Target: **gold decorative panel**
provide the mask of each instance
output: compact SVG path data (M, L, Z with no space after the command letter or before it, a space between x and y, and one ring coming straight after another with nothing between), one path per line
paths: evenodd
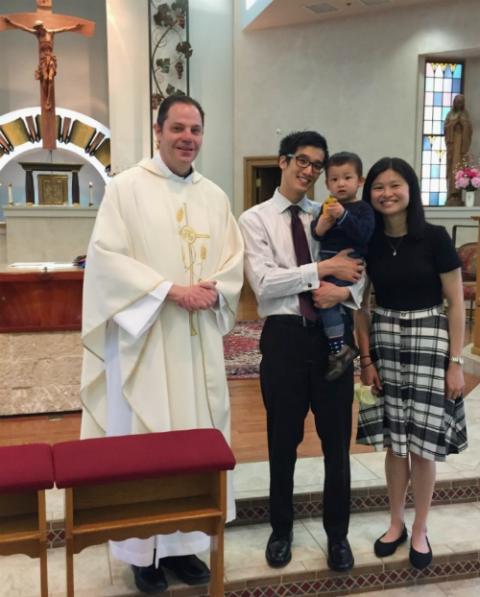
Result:
M48 174L38 174L39 202L40 205L62 205L68 203L68 175Z
M0 125L0 129L14 147L28 142L30 141L28 131L22 118L20 117L10 122Z
M83 123L76 119L73 123L69 137L69 141L82 148L85 149L91 140L97 130L93 127Z
M111 162L110 143L110 139L106 139L93 153L94 157L106 168L110 166Z

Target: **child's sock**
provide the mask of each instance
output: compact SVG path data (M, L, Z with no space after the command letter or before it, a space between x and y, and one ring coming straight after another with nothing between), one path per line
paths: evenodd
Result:
M332 354L338 354L342 349L344 343L342 337L339 337L335 338L330 338L328 339L328 343L329 353Z

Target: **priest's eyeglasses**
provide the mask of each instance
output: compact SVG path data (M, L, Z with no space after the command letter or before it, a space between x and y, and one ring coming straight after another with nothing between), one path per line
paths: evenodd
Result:
M318 161L313 162L303 155L287 154L287 157L294 158L296 163L299 168L305 169L312 165L312 171L319 174L323 169L325 163Z

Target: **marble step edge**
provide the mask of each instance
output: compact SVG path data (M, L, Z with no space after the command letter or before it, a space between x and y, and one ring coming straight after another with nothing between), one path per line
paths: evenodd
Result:
M467 479L441 480L436 482L432 502L432 506L480 501L480 478L469 478ZM241 498L236 500L236 518L229 526L243 526L267 522L269 518L268 496L252 498ZM371 487L353 488L351 494L351 513L384 510L388 509L388 497L385 485L376 485ZM294 514L296 519L301 519L322 516L323 493L319 491L295 494L294 499ZM65 544L64 519L53 519L48 521L47 543L49 548L61 547ZM413 494L408 490L407 497L407 507L413 506Z
M480 501L480 478L473 477L447 480L440 480L436 482L432 501L432 505L443 505L476 501ZM388 509L388 498L386 485L374 485L367 487L351 488L351 512L364 512ZM236 503L237 511L237 518L231 525L245 525L264 522L268 522L268 496L237 499ZM323 499L323 491L294 494L294 512L297 519L321 516ZM413 503L413 495L410 489L407 494L407 507L411 507Z
M230 581L226 579L224 597L266 597L291 596L302 597L343 595L370 591L396 588L480 577L480 551L468 551L436 555L431 565L421 572L411 567L408 557L401 557L396 559L380 560L376 563L358 561L353 569L347 573L334 572L327 568L321 569L298 569L289 573L284 569L272 569L256 577ZM205 587L189 587L173 585L167 592L161 594L167 597L209 597ZM117 597L124 597L120 592Z

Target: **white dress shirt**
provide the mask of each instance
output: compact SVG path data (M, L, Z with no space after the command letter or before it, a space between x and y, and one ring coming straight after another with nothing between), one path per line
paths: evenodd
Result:
M319 259L319 243L313 239L310 230L311 221L319 214L320 204L313 202L305 197L297 204L300 208L299 216L303 224L310 249L312 262L298 267L291 232L291 215L288 208L293 204L277 190L272 198L249 209L240 216L239 223L245 242L245 272L257 299L259 316L264 317L275 314L300 315L298 294L319 288L320 282L316 263ZM348 307L355 308L360 307L364 281L363 276L361 281L349 287L352 300L342 303Z

